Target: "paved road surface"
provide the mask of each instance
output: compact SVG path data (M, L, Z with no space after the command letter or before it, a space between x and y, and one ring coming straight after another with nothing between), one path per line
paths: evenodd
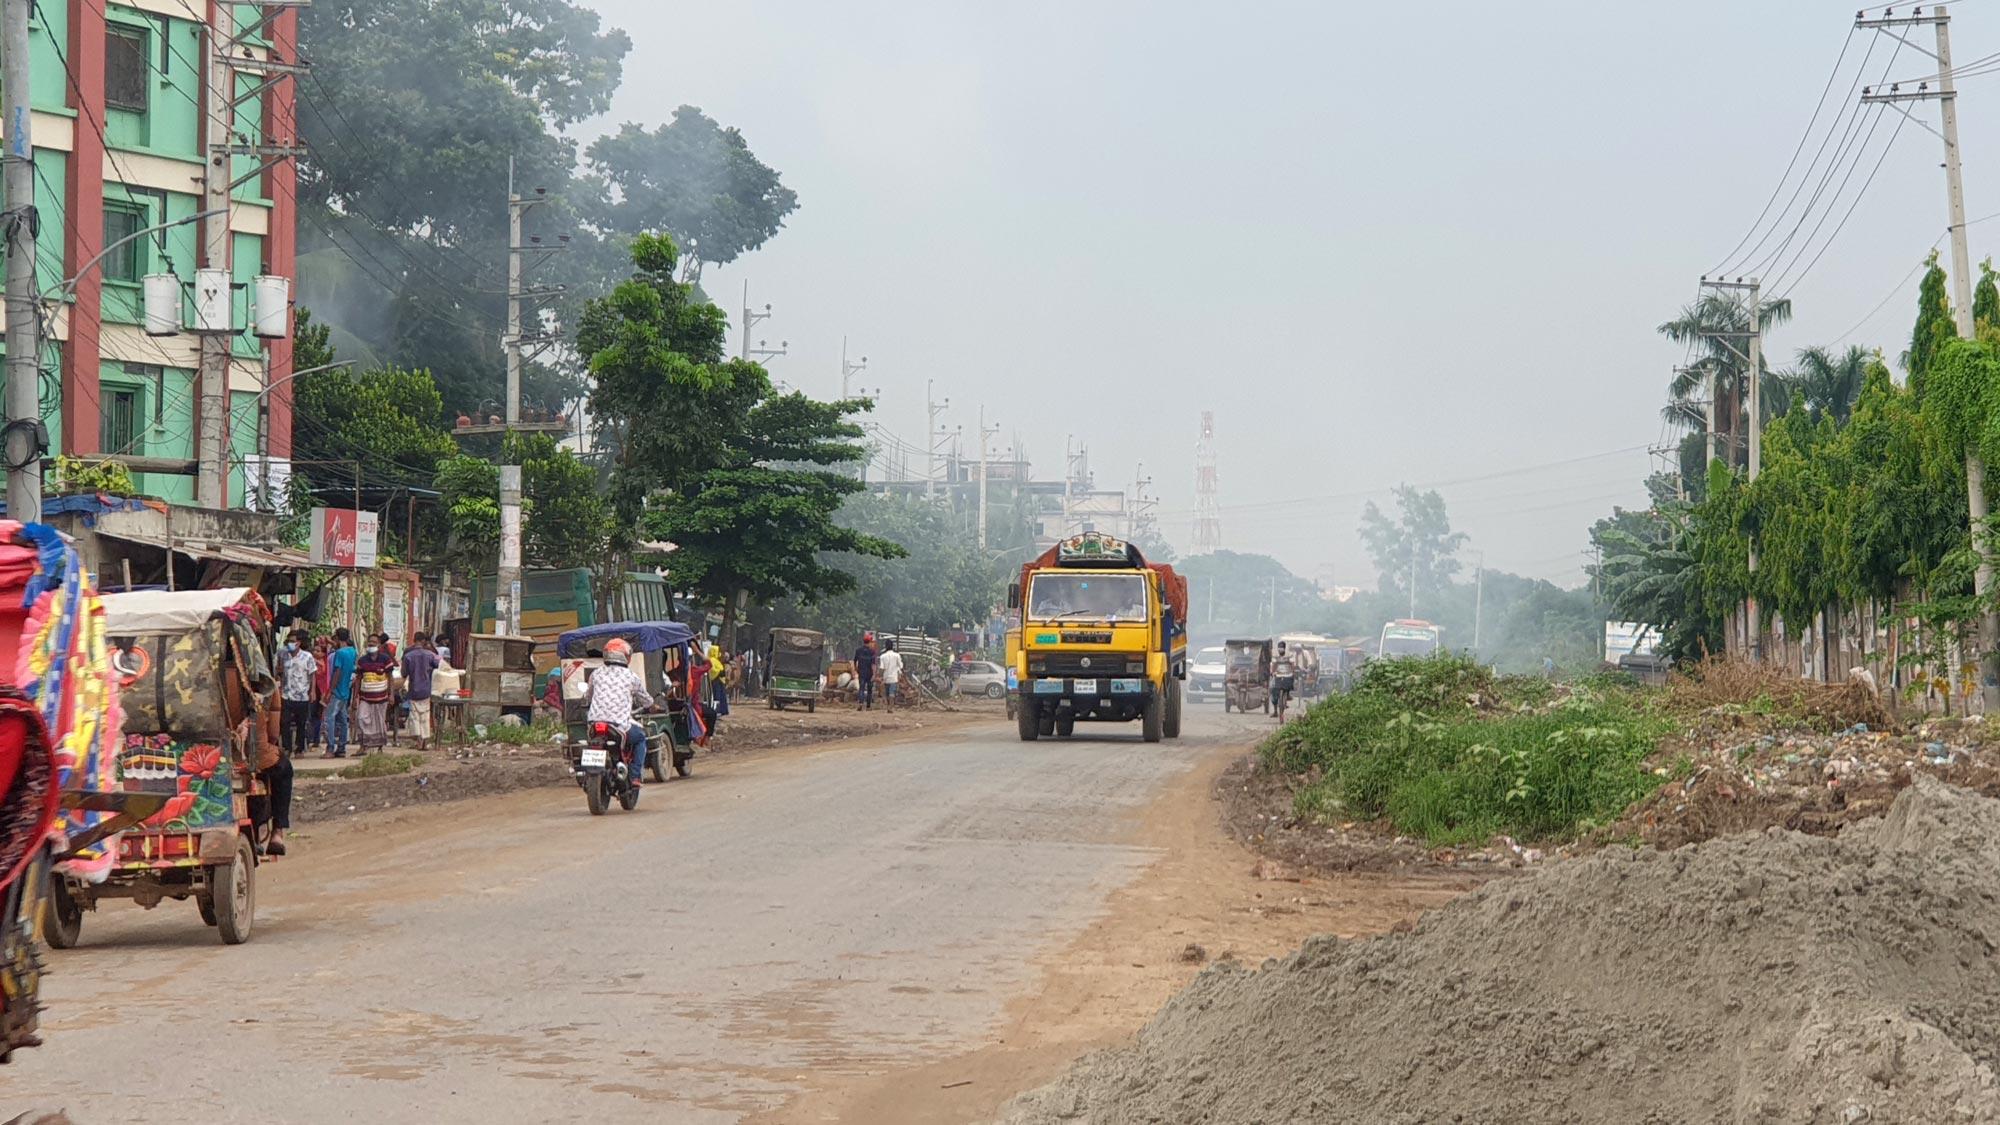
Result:
M0 1109L68 1107L81 1125L147 1119L264 1122L629 1120L726 1123L781 1104L806 1075L914 1063L969 1048L996 1022L1007 999L1035 984L1034 959L1071 939L1152 854L1127 844L1134 814L1223 739L1243 740L1246 720L1191 706L1187 739L1148 747L1134 725L1085 727L1093 737L1022 744L999 719L910 740L706 763L696 780L649 788L637 813L588 818L580 792L558 788L323 829L296 857L263 868L257 934L246 947L222 948L186 902L144 913L124 903L85 917L83 948L54 954L43 1048L21 1054L0 1080Z

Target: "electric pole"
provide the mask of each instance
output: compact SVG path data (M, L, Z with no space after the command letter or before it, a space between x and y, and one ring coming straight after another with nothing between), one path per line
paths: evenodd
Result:
M1483 551L1478 554L1476 565L1475 600L1475 616L1472 645L1473 652L1476 658L1479 651L1483 610Z
M841 366L841 398L844 402L849 396L850 381L852 376L867 369L868 360L864 354L858 361L850 362L847 355L848 342L847 337L843 336Z
M983 552L988 545L988 439L999 432L1000 427L996 424L989 429L985 421L984 406L980 406L978 435L979 445L978 509L978 546Z
M927 433L926 446L928 460L925 492L927 499L935 497L937 484L939 479L940 455L943 431L938 422L939 416L950 407L949 397L940 402L933 397L934 381L927 379L926 388Z
M1886 15L1879 19L1857 18L1855 28L1883 31L1907 44L1894 28L1931 24L1934 28L1938 69L1936 90L1921 81L1915 90L1863 88L1861 102L1892 104L1909 101L1939 101L1952 261L1953 310L1957 336L1969 340L1975 338L1971 272L1967 239L1954 78L1949 36L1950 13L1946 5L1913 8L1908 16ZM1978 630L1981 700L1985 711L2000 711L2000 678L1993 663L2000 658L2000 618L1986 602L1994 586L1995 572L1990 534L1986 527L1989 512L1985 491L1985 464L1975 444L1964 455L1969 520L1976 552L1975 594L1982 606Z
M561 292L560 287L530 289L525 283L527 253L550 254L562 247L542 246L540 237L525 237L525 218L534 208L550 201L545 189L536 189L532 198L522 197L515 188L515 160L509 157L507 186L508 232L507 320L505 341L506 369L502 462L499 467L501 531L495 595L495 630L504 635L519 635L521 628L522 570L522 468L508 438L521 425L522 379L525 357L523 345L531 341L542 347L551 339L547 333L526 331L524 310L528 301ZM567 235L558 240L566 245Z
M234 5L210 6L211 31L204 39L208 74L203 85L204 172L202 185L204 210L212 214L201 223L201 265L196 278L196 330L200 338L196 422L198 460L197 503L214 511L226 508L226 422L233 313L231 138L229 124L236 118L235 77L230 48L234 30ZM215 312L221 312L222 323L215 323Z
M4 97L4 191L9 206L4 216L6 237L6 326L5 393L7 480L7 516L22 523L40 520L42 439L39 400L39 326L35 268L37 215L35 199L29 80L31 0L6 0L0 15L0 97Z
M751 347L750 330L754 325L772 317L771 306L767 301L761 312L755 311L749 302L747 278L744 284L742 342L738 357L746 360L754 356L761 360L788 355L788 341L782 340L778 349L769 349L764 340L757 341L757 346Z

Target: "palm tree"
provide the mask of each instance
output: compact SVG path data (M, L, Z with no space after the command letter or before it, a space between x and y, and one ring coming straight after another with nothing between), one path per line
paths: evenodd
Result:
M1870 353L1858 346L1851 346L1837 357L1821 346L1803 348L1798 354L1798 366L1783 377L1794 399L1808 410L1811 421L1816 424L1824 417L1831 416L1839 427L1849 421L1865 381Z
M1748 364L1743 354L1750 317L1747 301L1733 292L1709 291L1683 309L1678 317L1660 325L1658 331L1673 342L1691 345L1696 357L1677 372L1669 387L1669 406L1664 416L1671 424L1705 426L1707 413L1698 401L1705 397L1713 398L1715 425L1725 458L1732 465L1744 465L1747 458L1746 443L1741 440L1743 404L1748 390ZM1761 303L1757 320L1762 332L1789 321L1793 309L1788 298ZM1760 391L1771 391L1776 386L1767 362L1760 364ZM1768 408L1761 411L1768 419L1774 413Z

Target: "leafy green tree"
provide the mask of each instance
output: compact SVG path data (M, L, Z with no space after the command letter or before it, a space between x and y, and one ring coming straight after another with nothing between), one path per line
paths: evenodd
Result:
M596 472L547 434L512 434L505 440L504 457L523 466L523 562L530 568L561 569L596 566L602 559L609 530L607 505L597 491ZM493 570L500 538L499 479L497 463L482 457L459 455L440 463L436 478L448 524L445 559L460 572L483 573Z
M1911 344L1901 359L1909 377L1909 385L1920 399L1924 396L1931 367L1944 342L1957 335L1946 287L1946 275L1939 263L1938 253L1933 249L1926 261L1926 269L1920 284L1917 319L1912 331Z
M299 377L294 383L295 419L293 454L297 472L309 480L316 494L344 497L357 481L369 488L428 486L440 460L458 451L445 422L442 401L435 383L427 371L391 367L355 373L337 370Z
M601 206L594 217L604 229L615 232L665 231L705 262L726 263L764 244L797 206L797 194L782 184L779 174L754 156L738 129L724 128L693 105L676 108L671 122L650 131L632 122L592 143L586 151L591 172L608 190L600 193Z
M1741 467L1747 455L1743 419L1749 386L1747 364L1741 355L1743 334L1750 326L1748 301L1732 293L1710 291L1684 308L1678 316L1660 325L1658 331L1674 343L1691 346L1695 359L1677 371L1668 388L1669 402L1662 415L1669 424L1701 432L1707 428L1707 410L1697 404L1701 399L1711 400L1720 452L1729 464ZM1788 299L1761 302L1758 319L1764 331L1789 321L1793 310ZM1782 393L1776 378L1766 363L1758 378L1766 400ZM1687 478L1691 486L1707 474L1705 470ZM1765 407L1767 417L1776 412Z
M1980 277L1974 289L1973 307L1975 331L2000 330L2000 283L1997 283L1991 256L1980 262Z
M1860 395L1871 354L1859 346L1851 346L1837 357L1823 347L1813 346L1802 349L1798 354L1798 366L1783 377L1791 405L1804 407L1814 425L1823 417L1831 417L1837 425L1846 425Z
M1392 520L1372 501L1365 506L1359 532L1378 571L1381 589L1409 597L1413 579L1419 611L1439 595L1462 568L1455 555L1469 537L1451 530L1443 498L1437 491L1420 491L1406 484L1395 488L1398 516Z
M738 603L748 598L764 603L789 595L807 604L856 589L855 577L835 564L832 556L853 555L895 560L908 554L900 544L844 526L836 518L846 499L866 487L855 476L834 467L851 464L860 457L862 429L844 417L854 404L817 402L797 393L769 396L750 410L743 432L724 444L728 460L698 473L680 488L651 502L644 524L651 538L675 544L665 564L675 586L724 604L724 636L733 638Z
M908 555L894 560L850 552L830 556L824 561L852 575L855 585L845 593L823 597L813 605L789 597L776 607L775 622L819 629L844 638L871 629L920 629L934 634L954 626L981 624L1001 598L1005 565L983 558L976 545L976 529L948 507L911 497L864 492L849 497L838 513L838 521L859 533L899 545Z

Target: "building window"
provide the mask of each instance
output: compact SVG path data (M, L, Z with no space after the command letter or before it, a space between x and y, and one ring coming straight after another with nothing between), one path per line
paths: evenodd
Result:
M102 407L100 440L101 452L108 454L135 454L140 452L139 445L142 423L140 392L137 388L123 388L105 383L101 396Z
M142 113L147 112L149 99L148 72L148 37L144 31L115 26L108 29L105 86L105 101L112 108Z
M146 212L142 207L107 202L104 206L103 245L109 249L123 239L131 239L109 251L102 264L105 280L138 284L143 270L143 239L132 237L146 227Z

